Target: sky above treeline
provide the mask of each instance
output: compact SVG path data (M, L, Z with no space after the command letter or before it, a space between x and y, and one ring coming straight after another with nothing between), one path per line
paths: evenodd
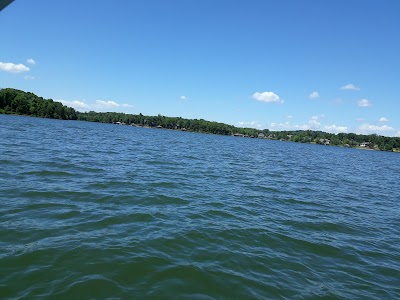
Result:
M32 92L42 97L60 101L81 111L113 111L137 114L176 116L222 122L236 126L275 130L319 130L330 132L374 133L387 136L400 136L399 90L400 84L400 0L338 0L332 1L310 0L275 0L204 0L88 1L16 0L0 12L0 88L10 87Z

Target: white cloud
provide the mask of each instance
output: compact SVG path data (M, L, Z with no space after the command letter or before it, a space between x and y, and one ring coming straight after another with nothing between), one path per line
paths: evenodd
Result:
M390 120L386 119L388 118L382 117L377 121L382 122L387 122Z
M31 80L35 79L35 77L27 75L23 77L25 78L23 79L27 80Z
M260 128L263 126L256 121L250 121L248 122L242 121L237 123L239 124L239 125L243 127L251 127L256 128Z
M82 111L90 110L90 106L87 104L85 102L76 100L72 101L68 101L59 99L54 101L60 102L64 105L71 107L77 110Z
M308 130L312 129L313 126L307 123L308 124L300 124L302 125L296 124L291 124L291 123L287 121L288 122L277 122L279 123L274 122L270 123L270 128L276 130Z
M317 91L313 91L315 92L312 92L309 96L310 99L314 99L319 98L320 95L319 94Z
M14 73L27 72L31 69L30 68L22 64L7 63L1 62L0 63L0 70L7 72Z
M180 95L180 100L183 100L184 101L188 99L188 97L183 95L181 97Z
M255 92L252 96L252 98L258 101L268 103L284 103L284 102L278 95L273 92L271 92L265 91L267 92L258 93L260 92Z
M133 106L129 104L120 104L114 101L107 100L109 101L98 100L93 104L87 103L83 101L85 100L79 101L80 100L69 101L60 99L58 100L54 100L60 102L65 105L73 108L79 111L92 111L90 110L97 111L124 111L124 108L132 108Z
M302 124L300 125L294 125L293 128L295 130L310 130L313 128L308 124Z
M317 128L319 127L321 123L320 124L321 119L325 116L323 115L319 115L321 116L312 116L308 122L308 124L309 124L313 127L317 127Z
M96 101L95 105L91 106L91 109L96 111L97 110L103 111L101 110L106 110L110 111L119 110L119 108L132 108L133 106L129 104L120 104L114 101L110 100L105 101L103 100L96 100Z
M113 108L121 106L117 103L113 101L107 100L109 101L97 100L96 101L96 105L100 108Z
M324 115L316 115L318 116L313 116L309 119L307 123L303 124L292 124L292 123L288 121L284 122L274 122L270 123L269 127L275 130L319 130L321 126L321 121L324 117Z
M395 129L392 127L385 125L379 126L366 123L360 125L359 128L358 128L361 133L371 134L369 133L386 133L393 132Z
M341 87L340 89L345 90L358 90L356 91L360 90L360 88L355 86L354 84L348 84L346 85Z
M362 99L357 102L359 107L367 107L371 106L371 102L370 104L369 100L365 99Z
M344 126L339 126L332 124L334 125L328 125L324 127L324 130L328 132L335 133L339 133L344 132L344 133L348 132L348 127Z
M277 123L274 122L270 123L270 127L277 130L289 130L294 127L289 123L291 122L281 122Z
M27 63L32 65L36 64L36 61L34 59L30 58L28 60L27 58Z

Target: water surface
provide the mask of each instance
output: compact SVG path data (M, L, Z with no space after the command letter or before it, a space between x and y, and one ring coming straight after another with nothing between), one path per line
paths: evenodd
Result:
M74 121L67 121L0 115L0 298L19 299L341 299L400 299L400 154L285 142L232 137Z

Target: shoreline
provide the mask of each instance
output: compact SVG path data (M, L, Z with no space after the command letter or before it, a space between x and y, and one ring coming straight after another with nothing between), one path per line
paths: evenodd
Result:
M228 135L226 134L221 134L201 131L197 131L189 130L185 128L180 129L172 128L165 128L161 126L151 126L132 123L128 124L121 122L102 122L83 120L78 119L76 120L67 120L51 118L42 117L29 115L25 115L13 113L6 113L0 112L0 114L5 115L17 116L26 117L31 117L44 119L48 119L68 121L76 121L94 123L110 124L112 125L134 127L152 129L166 130L186 132L196 133L217 135L224 136L228 136L236 138L246 138L262 140L268 140L288 142L296 143L309 144L324 146L347 148L362 150L376 151L389 152L400 153L400 149L394 148L392 151L382 150L378 148L374 148L355 146L336 145L324 144L319 143L314 141L310 142L302 142L282 139L262 137L248 136L233 134Z
M169 117L158 114L157 116L149 116L141 114L132 114L112 112L97 112L93 111L85 112L80 112L71 107L66 106L59 102L49 99L45 99L32 93L10 88L0 89L0 114L6 114L30 116L44 118L70 120L77 120L90 122L111 123L119 125L135 126L149 128L165 129L231 136L274 140L287 141L302 143L314 143L322 145L346 147L367 150L375 150L393 152L400 152L400 137L390 137L373 134L368 135L351 133L330 133L321 131L305 130L296 130L274 131L267 129L259 129L244 127L238 127L220 122L213 121L209 121L202 119L188 119L180 117Z

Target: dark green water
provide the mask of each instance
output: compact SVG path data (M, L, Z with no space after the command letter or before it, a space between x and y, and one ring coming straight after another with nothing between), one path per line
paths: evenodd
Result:
M0 299L307 299L400 299L400 154L261 140L209 135L123 126L0 115Z

